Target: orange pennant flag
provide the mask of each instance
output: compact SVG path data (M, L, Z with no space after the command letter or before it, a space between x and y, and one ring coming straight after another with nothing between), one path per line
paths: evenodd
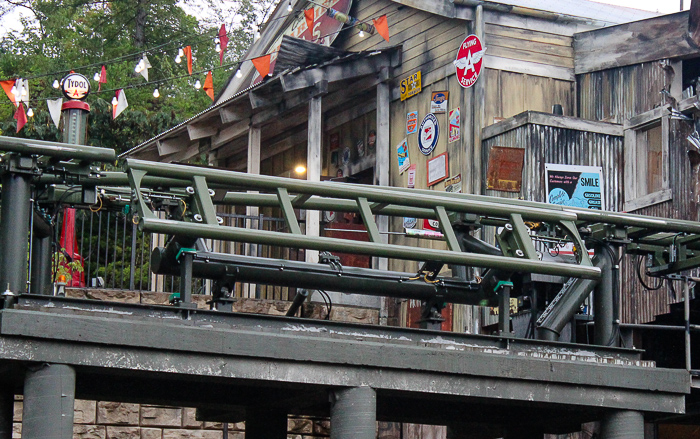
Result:
M386 15L385 15L373 20L374 27L381 36L389 43L390 38L387 19Z
M24 126L27 122L27 117L24 108L24 104L20 103L14 115L14 119L17 120L17 125L16 132L18 133Z
M212 73L213 72L209 71L205 79L204 83L203 88L207 95L213 100L215 99L214 97L214 93L213 80Z
M186 56L187 60L187 66L189 74L190 75L192 75L192 55L191 46L187 46L185 47L184 48L184 52Z
M0 81L0 84L10 100L17 107L17 103L14 95L11 91L15 84L16 80L12 79L14 80L6 80Z
M258 72L263 79L270 73L270 65L271 53L263 56L255 58L251 60L255 67Z
M311 8L304 11L304 15L306 20L307 26L313 36L314 18L314 8Z

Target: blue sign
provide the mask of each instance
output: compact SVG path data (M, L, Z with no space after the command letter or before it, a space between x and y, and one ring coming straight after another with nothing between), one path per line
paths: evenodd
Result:
M437 145L439 134L439 126L438 121L435 115L430 113L425 116L420 126L419 133L419 150L425 155L431 154Z
M602 210L604 206L604 200L602 188L602 168L598 167L569 165L545 164L546 177L547 202L552 204L598 210Z

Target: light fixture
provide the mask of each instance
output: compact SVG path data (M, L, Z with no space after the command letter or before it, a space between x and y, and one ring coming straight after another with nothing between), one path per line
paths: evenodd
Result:
M27 116L29 117L33 117L34 115L33 109L31 108L29 108L27 112Z
M243 76L241 71L242 70L238 69L235 75L237 78L241 78Z
M199 80L196 80L195 85L194 83L194 88L198 90L201 88L201 84Z
M292 12L293 8L292 5L291 0L289 0L288 6L287 9L288 12Z
M158 98L160 95L158 88L155 88L154 93L153 91L153 96L156 98Z
M221 48L220 43L216 43L215 50L217 53L221 52Z
M178 54L177 56L181 58L182 57L184 56L184 51L181 47L180 49L179 47Z
M359 33L358 34L359 37L362 38L365 36L364 31L360 29Z
M134 69L136 73L140 73L143 69L142 67L142 63L140 60L135 67L135 69Z
M178 54L175 59L175 62L179 64L180 62L181 64L181 55Z
M58 89L60 86L60 84L58 80L56 78L53 82L53 88Z
M119 103L118 102L116 95L115 98L114 96L111 102L113 106L115 106Z
M28 95L28 91L26 87L22 87L21 90L21 96L26 96Z
M306 168L303 165L299 165L295 167L295 172L299 174L302 174L306 172Z
M101 76L99 72L96 72L93 77L94 81L99 81Z

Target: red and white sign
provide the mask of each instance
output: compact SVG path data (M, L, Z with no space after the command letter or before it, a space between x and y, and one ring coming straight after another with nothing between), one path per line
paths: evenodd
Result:
M453 63L456 68L456 74L461 87L468 88L475 84L481 72L483 64L483 59L486 49L482 44L479 38L475 35L469 35L462 43L458 51L456 59Z

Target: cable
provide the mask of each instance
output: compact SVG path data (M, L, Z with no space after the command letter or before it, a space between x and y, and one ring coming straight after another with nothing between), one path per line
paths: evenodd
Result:
M321 296L326 306L327 310L327 314L325 318L325 320L330 320L331 313L332 309L332 301L329 294L326 291L322 290L317 290Z
M644 281L642 278L641 274L641 270L642 258L638 254L637 259L637 266L636 271L638 279L642 285L646 290L653 291L659 290L663 285L663 278L657 286L653 287L648 286Z

